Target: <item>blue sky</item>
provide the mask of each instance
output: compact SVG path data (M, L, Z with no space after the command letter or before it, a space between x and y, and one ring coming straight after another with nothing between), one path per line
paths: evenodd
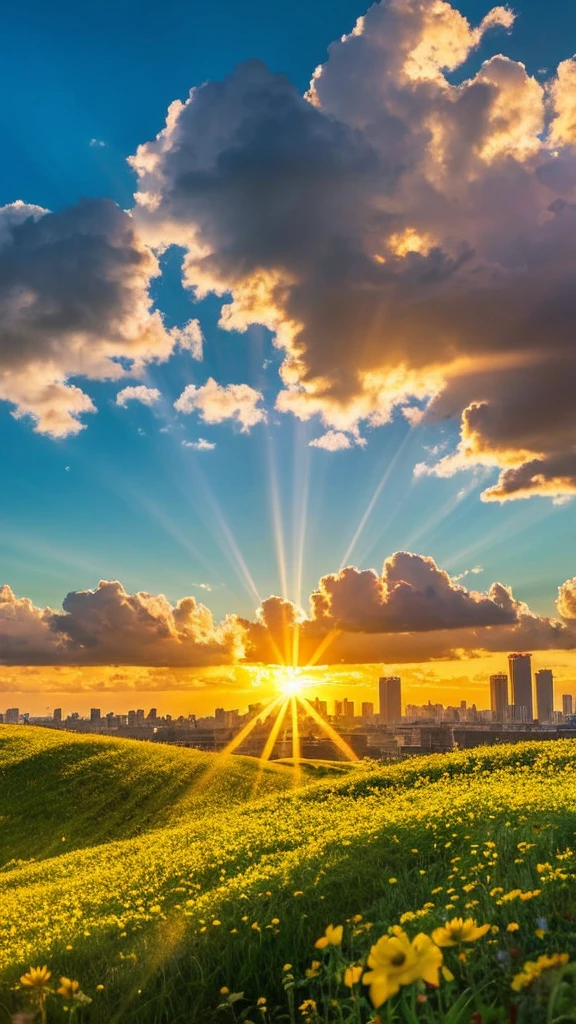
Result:
M339 568L371 499L387 476L349 561L379 568L385 556L403 548L429 554L454 575L481 565L473 584L482 588L497 579L513 586L515 594L542 613L552 612L557 586L576 570L566 563L576 525L573 503L557 505L542 497L500 505L480 503L479 493L496 472L475 480L470 470L447 479L413 478L413 468L435 444L457 440L456 424L411 429L399 413L391 425L367 431L367 447L332 453L307 447L323 428L273 411L280 357L266 329L255 326L242 335L217 328L220 301L212 297L195 304L180 283L177 251L163 257L163 278L154 282L154 294L169 327L197 316L205 335L205 359L197 364L185 352L149 369L145 383L161 390L165 400L152 410L133 402L121 410L113 401L121 385L91 382L84 387L99 409L78 436L58 441L34 433L28 419L14 420L6 403L0 403L2 482L0 560L3 580L39 605L58 605L66 591L95 586L99 578L120 579L128 589L165 593L172 600L190 592L205 601L217 616L233 610L251 616L259 597L280 591L270 486L272 465L278 481L290 597L303 600L322 574ZM56 210L85 196L108 196L124 207L130 206L135 181L125 159L162 128L168 103L204 81L223 78L239 61L256 56L304 90L316 65L324 60L328 43L350 29L363 7L348 0L301 3L140 4L107 0L97 5L18 3L5 12L5 36L12 41L3 57L1 127L6 156L0 167L0 202L20 199ZM488 41L469 63L476 67L485 52L503 50L533 73L573 54L576 37L576 9L560 0L543 5L535 1L516 3L517 21L513 35ZM177 415L171 405L188 383L202 384L211 375L222 384L244 382L264 392L270 419L245 435L229 425L201 425L195 415ZM217 445L214 450L195 452L181 444L202 437ZM487 5L469 2L460 7L474 21L482 17ZM303 576L298 586L300 551Z

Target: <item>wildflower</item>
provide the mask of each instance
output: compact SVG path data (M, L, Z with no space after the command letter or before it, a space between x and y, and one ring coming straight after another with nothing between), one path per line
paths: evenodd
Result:
M440 947L452 946L464 942L474 942L480 938L488 932L490 928L489 924L478 926L474 920L470 918L466 920L459 918L454 918L443 926L434 930L432 934L432 940Z
M518 923L514 922L510 922L507 926L506 930L508 931L506 932L514 932L520 929Z
M221 925L221 921L217 919L215 919L212 921L212 925L215 927L217 927Z
M271 919L271 924L274 925L278 925L280 922L280 920L276 917Z
M293 894L294 897L299 897L303 895L303 891L299 890L295 890Z
M545 971L557 967L564 966L568 961L569 957L567 953L557 953L550 956L544 955L540 956L536 961L529 961L525 962L521 972L514 976L511 985L512 989L517 992L530 985Z
M292 964L288 963L287 963L285 964L284 964L282 969L284 973L285 972L288 972L292 970Z
M60 977L60 986L57 990L57 993L65 998L72 999L79 993L79 982L65 977Z
M395 877L391 877L388 879L388 883L392 885L397 883L398 879Z
M311 1015L316 1014L317 1010L317 1005L314 999L307 999L299 1006L299 1010L303 1016L306 1021L313 1019Z
M220 994L224 996L228 995L230 991L228 987L223 985L220 989Z
M360 981L363 971L363 967L352 965L347 967L344 974L344 983L347 987L351 988Z
M262 996L258 998L256 1006L260 1007L265 1007L267 1002L266 997Z
M336 946L341 945L343 933L343 926L341 925L334 927L330 923L325 931L325 935L318 939L315 943L315 948L320 949L324 949L330 945Z
M446 982L451 982L454 980L454 976L447 966L442 966L441 971L443 977Z
M392 937L384 936L371 948L368 963L369 970L363 976L363 983L370 986L369 993L374 1007L380 1006L389 998L397 993L402 985L408 985L420 978L432 985L439 985L439 971L442 964L442 955L429 937L422 933L418 934L412 942L402 928L394 927Z
M306 977L310 979L318 976L320 972L321 962L316 960L313 960L310 968L306 969L305 973Z
M45 965L44 966L33 968L31 967L27 973L21 976L20 981L23 986L38 989L43 989L47 987L49 979L51 978L51 973Z
M104 985L102 984L98 984L96 987L96 991L100 992L104 990Z
M260 933L261 929L259 925L258 922L253 922L251 925L251 929Z

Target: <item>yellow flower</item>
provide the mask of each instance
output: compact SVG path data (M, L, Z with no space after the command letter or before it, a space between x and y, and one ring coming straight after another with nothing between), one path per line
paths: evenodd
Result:
M267 1003L266 997L259 997L257 1001L257 1006L261 1007L262 1006L266 1006L266 1001Z
M51 973L45 965L45 966L33 968L31 967L27 973L21 976L20 980L21 984L28 987L41 989L46 987L51 976Z
M321 961L313 960L310 968L306 969L305 973L306 977L310 979L318 976L319 972L319 968L321 967Z
M544 955L540 956L536 961L528 961L524 963L522 971L515 976L512 981L511 986L514 991L518 992L533 983L546 970L564 965L568 962L569 958L568 954L564 953L561 954L557 953L550 956Z
M222 986L220 990L220 994L224 996L228 995L230 990L227 986Z
M313 1013L316 1013L317 1009L317 1005L314 999L307 999L298 1007L303 1016L307 1017L306 1016Z
M392 884L396 884L398 880L397 879L396 877L391 877L388 879L388 883L392 885Z
M483 936L490 928L489 924L478 926L474 920L470 918L466 920L459 918L454 918L443 926L434 930L432 934L433 941L440 947L446 947L455 945L464 942L474 942Z
M288 963L287 963L283 965L283 968L282 968L284 972L288 972L292 970L292 964Z
M442 966L441 971L443 977L445 981L450 982L454 981L454 976L452 972L446 966Z
M60 977L60 986L57 990L57 993L62 996L69 999L73 999L75 995L79 992L79 982L65 977Z
M344 974L344 983L347 987L351 988L360 981L363 971L363 967L351 965L352 966L347 967Z
M514 932L520 929L518 923L514 922L510 922L507 926L506 930L508 931L506 932Z
M330 945L336 946L341 945L343 933L343 926L341 925L334 927L330 924L325 931L325 935L323 936L315 942L315 948L320 949L324 949Z
M370 986L369 993L374 1007L378 1007L398 992L401 986L410 984L419 978L433 985L439 985L439 971L442 964L442 954L429 937L420 932L412 942L404 931L396 926L391 937L383 936L371 949L368 961L369 970L363 976L363 983Z

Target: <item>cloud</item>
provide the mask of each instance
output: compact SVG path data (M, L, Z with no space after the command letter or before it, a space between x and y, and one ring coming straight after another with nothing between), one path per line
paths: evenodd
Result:
M324 575L310 596L308 612L282 597L272 596L263 601L252 621L231 613L217 623L208 608L189 595L172 604L165 596L140 591L131 595L118 581L101 581L94 590L72 591L64 599L61 611L35 606L29 599L17 597L8 586L0 587L0 662L6 665L131 665L171 667L233 665L254 662L277 664L334 664L411 663L442 659L470 658L483 653L516 650L571 650L576 648L576 578L567 581L558 589L558 619L538 615L501 583L495 582L484 593L466 589L437 566L431 557L400 551L386 559L381 573L350 566L337 573ZM210 584L191 584L209 591Z
M263 394L246 384L219 385L213 378L209 378L203 386L188 385L174 404L177 411L184 413L198 412L203 423L218 424L231 419L240 425L241 432L246 433L255 425L266 420L266 411L260 404L263 400Z
M88 380L116 380L129 374L139 375L148 362L167 359L176 344L165 329L160 313L153 310L149 292L150 280L160 272L156 258L136 235L133 219L108 199L85 200L56 214L20 202L0 208L0 399L12 404L16 418L31 416L36 431L57 438L78 433L83 427L82 415L96 411L90 396L70 378L81 377Z
M559 595L556 604L560 615L566 620L576 620L576 576L562 584L559 588Z
M189 321L181 327L175 327L170 330L170 335L176 344L183 350L189 351L192 357L196 360L201 361L203 357L203 343L204 339L200 323L196 318Z
M91 138L88 145L92 148L105 148L106 144L104 141L96 138Z
M63 612L37 608L27 598L17 598L8 586L0 587L0 660L6 664L73 664L182 665L199 666L234 663L243 656L243 629L233 615L218 624L214 623L211 612L193 597L185 597L172 605L164 595L153 595L142 591L129 595L118 581L101 581L95 590L71 591L63 601Z
M216 449L216 442L210 442L203 438L200 438L196 441L182 440L182 446L198 451L208 451Z
M332 45L305 98L287 80L252 61L221 82L206 83L169 107L165 128L130 159L139 181L134 217L150 244L184 246L183 280L198 295L226 295L219 324L240 331L255 322L269 327L283 356L277 408L303 419L319 416L330 436L387 423L399 407L410 420L455 418L461 425L461 442L453 458L428 468L442 475L479 465L500 471L500 480L483 494L486 500L504 501L540 493L557 497L576 492L576 406L572 400L576 383L576 257L575 60L565 60L545 82L530 75L523 64L498 53L467 78L456 75L491 30L511 30L514 18L509 9L497 5L476 27L445 0L388 0L373 5L348 34Z
M159 390L142 385L130 386L126 387L119 392L116 397L116 404L125 408L129 401L137 401L150 407L161 400L161 394Z
M365 439L354 435L350 436L339 431L329 430L324 435L309 442L309 446L318 448L333 452L351 448L357 445L364 447L366 443Z

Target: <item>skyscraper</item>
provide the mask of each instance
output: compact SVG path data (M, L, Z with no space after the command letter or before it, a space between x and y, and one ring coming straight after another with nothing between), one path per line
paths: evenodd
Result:
M573 714L573 696L565 693L562 697L562 711L565 716L569 716Z
M372 702L362 702L361 711L362 717L373 717L374 713L374 706Z
M494 720L497 721L504 721L507 715L508 699L508 676L504 673L499 673L490 676L490 702Z
M531 667L531 654L523 653L513 653L508 656L512 695L512 703L515 709L514 716L515 720L520 721L533 722L532 678ZM525 714L519 709L525 708Z
M97 708L90 708L90 720L92 724L99 724L101 719L101 709Z
M382 677L379 680L379 708L380 722L389 723L400 721L402 716L401 697L401 678L396 676Z
M553 672L549 669L540 669L535 673L536 689L537 717L539 723L551 721L554 708L553 681Z
M62 709L60 708L55 708L53 712L53 719L54 723L59 724L61 724L62 720Z
M354 718L354 701L351 701L344 697L343 704L343 714L345 718Z
M343 713L343 702L339 700L334 700L334 716L337 718L342 717Z

